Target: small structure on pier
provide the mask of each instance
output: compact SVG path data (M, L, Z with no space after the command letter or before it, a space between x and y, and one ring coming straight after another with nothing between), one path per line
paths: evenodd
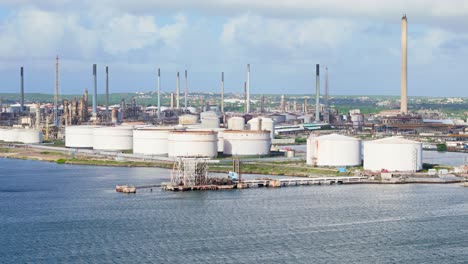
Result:
M192 187L197 186L204 186L208 184L208 171L207 158L180 157L175 163L171 175L171 185L176 186Z

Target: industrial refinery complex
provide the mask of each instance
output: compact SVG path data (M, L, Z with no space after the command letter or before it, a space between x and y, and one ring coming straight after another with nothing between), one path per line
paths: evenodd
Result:
M251 65L247 63L244 91L234 94L224 94L224 72L220 75L219 92L211 93L209 98L190 93L187 69L183 74L175 73L176 87L171 92L167 87L161 88L161 69L157 70L151 106L140 104L135 96L131 101L122 99L119 104L110 104L109 67L105 66L106 82L104 104L98 105L97 64L92 65L90 80L93 84L92 95L86 89L81 97L68 98L64 95L59 95L59 57L56 58L54 102L25 102L24 69L20 67L20 99L15 102L2 102L0 106L0 140L6 146L13 144L25 144L29 147L45 146L63 151L72 150L78 152L85 149L87 153L120 157L118 153L125 154L127 158L144 160L175 161L181 158L202 158L220 162L235 159L244 160L294 162L313 168L324 168L342 173L344 169L361 174L374 176L378 173L394 173L407 176L423 170L423 149L445 148L449 150L464 152L468 149L468 132L466 120L455 120L419 110L412 111L408 108L407 65L407 18L403 15L402 25L401 97L394 102L399 104L399 109L389 106L376 113L366 113L357 107L340 113L329 93L328 67L316 64L315 93L301 97L284 94L277 97L273 96L257 95L250 82ZM306 143L306 149L303 153L281 146ZM468 173L466 166L457 173ZM324 89L319 85L323 77ZM228 109L227 104L238 107ZM321 68L325 77L320 76Z

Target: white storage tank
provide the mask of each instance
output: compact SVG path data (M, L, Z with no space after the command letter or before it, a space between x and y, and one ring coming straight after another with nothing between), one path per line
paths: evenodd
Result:
M185 114L187 115L183 115L179 116L179 125L190 125L197 124L198 118L198 116L197 115Z
M224 133L224 154L228 155L239 156L262 156L270 154L270 149L271 141L270 132L266 131L258 130L225 130Z
M170 128L141 128L133 131L133 153L137 154L152 155L168 155L168 137L169 131L174 130Z
M257 117L248 121L248 123L251 131L252 130L266 130L270 132L270 138L274 138L274 126L276 122L274 119L265 117Z
M27 144L35 144L42 143L43 139L43 135L42 131L31 129L20 129L18 135L18 142L24 143Z
M93 148L93 137L94 139L93 131L95 128L99 128L101 126L88 126L84 125L82 126L66 126L65 129L65 147L74 148L89 148L89 149Z
M217 142L217 133L213 131L170 131L168 135L168 157L179 157L183 156L196 157L204 157L213 158L217 156L218 149Z
M223 152L224 138L224 131L227 129L223 128L214 128L208 129L210 128L194 127L187 127L187 130L190 131L209 131L216 132L217 134L217 144L218 152Z
M364 143L364 170L379 171L385 170L392 171L418 171L422 169L422 142L407 140L401 137L391 137L372 141L368 141Z
M232 130L244 130L245 128L245 119L242 117L235 116L228 119L228 128Z
M0 141L4 141L6 130L7 129L0 128Z
M308 165L321 166L357 166L361 165L361 140L356 138L335 134L321 136L315 137L312 133L307 140L307 154L306 161Z
M220 119L217 117L213 117L209 116L211 117L203 117L205 118L201 119L201 123L203 128L219 128L220 126Z
M19 137L19 133L20 129L7 129L4 133L4 141L7 142L18 142Z
M219 117L217 113L218 112L212 111L204 111L206 112L201 112L200 115L200 119L203 120L204 118L211 117Z
M100 150L118 151L127 150L131 150L133 147L133 126L118 126L116 127L105 127L95 128L93 131L93 149Z

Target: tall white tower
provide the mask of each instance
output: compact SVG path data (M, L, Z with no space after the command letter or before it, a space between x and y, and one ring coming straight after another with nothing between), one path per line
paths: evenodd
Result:
M402 18L401 24L402 36L402 54L401 75L401 108L400 110L402 114L407 114L408 111L407 106L407 19L405 14Z

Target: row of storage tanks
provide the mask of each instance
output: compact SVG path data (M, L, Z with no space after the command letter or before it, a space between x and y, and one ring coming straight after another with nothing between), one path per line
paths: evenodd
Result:
M65 131L65 146L72 148L91 148L97 150L119 151L132 150L136 154L169 156L170 157L187 156L208 157L212 158L217 156L219 151L226 155L239 156L261 156L268 155L270 151L271 139L269 131L257 130L229 130L218 128L209 129L201 127L176 129L176 127L141 127L125 126L111 127L89 126L68 126Z
M0 141L9 142L16 142L28 144L33 144L42 143L43 139L43 134L41 131L32 129L16 128L0 128Z
M275 123L276 123L274 119L267 117L256 117L249 120L246 125L245 118L238 116L231 116L227 121L227 127L231 130L265 130L270 131L271 138L274 138L275 128L274 130ZM200 113L200 120L201 128L210 129L215 129L220 127L220 117L216 112L210 111ZM198 124L199 119L198 115L187 114L179 116L179 125L189 126Z
M307 164L319 166L359 166L363 163L364 170L375 171L380 171L384 170L393 171L417 171L421 170L423 166L422 159L422 143L405 139L401 137L392 137L369 141L362 142L360 139L336 134L332 134L317 137L312 135L307 139Z

